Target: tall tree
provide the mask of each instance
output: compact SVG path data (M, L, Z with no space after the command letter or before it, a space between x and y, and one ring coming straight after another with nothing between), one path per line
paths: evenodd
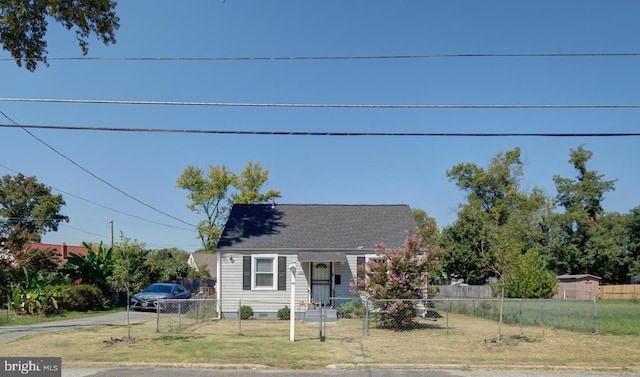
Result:
M489 276L499 274L497 270L503 270L505 266L499 266L513 260L511 253L522 253L527 249L540 246L546 238L540 233L549 201L541 190L533 189L529 194L520 188L520 181L523 175L523 163L520 158L520 148L496 154L487 170L472 163L457 164L447 173L449 180L454 181L459 188L467 193L467 202L461 205L456 222L443 231L442 243L446 251L443 257L444 268L449 275L463 278L470 283L482 283Z
M576 179L553 176L557 191L556 201L564 209L564 213L557 215L553 232L552 247L548 258L551 268L558 273L570 274L585 273L597 275L603 278L603 282L613 282L617 280L620 259L623 252L623 247L620 241L624 227L618 220L606 214L602 206L606 193L614 190L616 180L604 180L604 176L596 171L587 169L587 163L592 157L593 153L580 146L576 149L571 149L569 161L577 171Z
M634 207L627 216L627 228L628 242L624 265L627 269L624 277L630 276L640 278L640 207Z
M263 169L261 163L249 161L246 165L244 169L236 179L233 185L238 190L231 197L233 204L258 204L267 202L270 200L281 197L280 191L271 189L264 193L259 192L268 181L268 169Z
M520 149L516 148L504 153L500 152L492 160L491 164L486 170L474 164L460 164L453 167L447 174L450 180L454 181L459 188L467 193L467 203L463 204L458 219L454 227L458 227L462 231L447 231L447 233L462 236L461 242L450 236L443 240L454 241L445 246L454 251L451 256L463 255L453 260L460 264L468 263L463 257L470 256L475 265L484 264L485 268L480 275L497 277L501 292L500 296L504 299L506 283L515 278L516 263L524 253L544 247L546 237L541 233L549 203L543 191L537 188L528 193L520 187L520 181L523 175L523 163L520 157ZM453 276L460 275L460 271L453 269L456 265L449 262L445 253L445 269ZM501 338L502 310L503 305L501 300L498 338ZM460 249L471 246L470 250Z
M207 178L204 173L200 168L188 166L177 180L178 187L189 191L187 197L191 202L186 206L196 212L205 215L205 219L198 224L197 230L205 252L215 252L215 247L221 234L230 209L233 204L260 204L281 196L278 190L269 190L263 194L261 191L268 180L269 169L264 169L260 163L249 161L242 172L238 176L224 166L211 165Z
M42 235L50 231L57 231L59 224L63 221L69 221L68 217L60 214L61 209L65 204L62 195L52 195L50 187L38 182L35 177L25 177L20 173L15 176L5 175L0 180L0 240L4 240L9 250L16 251L22 250L27 243L40 241Z
M236 180L236 176L224 166L211 165L207 177L205 177L203 172L200 168L192 166L187 167L177 181L178 187L189 191L187 197L191 202L186 206L193 211L204 215L205 219L199 222L197 227L197 231L205 251L213 252L220 236L230 208L228 197L228 192Z
M115 32L119 27L119 19L114 12L117 2L110 0L0 0L0 42L5 50L11 53L18 66L24 65L30 71L34 71L39 61L47 65L47 43L45 39L49 21L53 20L61 24L68 30L74 29L78 43L84 56L88 53L89 37L94 33L105 45L116 44Z

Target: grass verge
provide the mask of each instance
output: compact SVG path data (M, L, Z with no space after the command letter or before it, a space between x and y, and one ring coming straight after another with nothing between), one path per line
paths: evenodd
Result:
M442 321L434 323L426 321L420 329L400 332L371 328L369 336L363 337L361 320L341 320L336 324L328 324L326 342L319 341L317 325L296 324L296 343L289 342L289 321L265 320L243 321L240 336L237 320L221 320L193 326L182 332L155 332L155 319L136 320L132 328L132 339L126 339L127 327L122 324L64 331L28 336L0 345L0 354L7 356L33 355L33 350L38 350L38 356L61 356L64 363L148 363L155 365L193 366L198 364L223 366L250 365L287 369L305 369L324 368L332 364L442 364L491 366L511 364L552 367L587 366L593 368L622 367L631 370L640 370L640 358L637 351L640 347L640 337L584 334L538 326L526 327L521 336L519 326L504 325L502 339L496 342L496 322L450 313L448 334Z

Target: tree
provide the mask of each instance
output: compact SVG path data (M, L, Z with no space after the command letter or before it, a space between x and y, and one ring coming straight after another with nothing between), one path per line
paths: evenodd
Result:
M188 166L177 180L178 187L189 191L187 197L191 202L186 206L193 211L205 215L205 219L198 224L197 231L205 252L214 252L218 240L221 234L231 207L234 203L249 204L265 203L272 199L280 197L280 192L276 190L269 190L265 193L259 192L268 181L268 169L263 170L262 165L258 162L249 161L239 176L235 174L224 166L212 165L206 178L201 169L193 166Z
M84 56L88 53L89 37L94 33L105 45L116 44L115 32L119 27L119 19L114 12L117 2L110 0L0 0L0 41L4 50L9 51L19 67L24 63L26 68L30 71L35 71L38 61L47 65L47 43L45 39L50 18L61 24L68 30L74 29L78 43Z
M130 304L131 293L139 291L149 284L148 275L143 267L146 254L144 244L126 237L121 233L120 237L122 241L115 247L115 258L114 269L109 281L121 292L124 291L126 300L127 335L127 339L131 341Z
M373 300L375 308L379 310L380 316L379 320L382 327L397 330L405 330L413 327L417 311L416 304L410 300L423 300L426 296L430 268L433 264L433 259L436 251L426 246L419 235L409 234L401 248L397 249L388 249L382 244L375 245L377 258L369 259L365 264L358 267L358 276L354 284L355 290L365 295L369 300Z
M632 209L627 217L627 225L628 243L627 252L625 256L625 261L624 265L627 266L627 276L631 276L640 277L640 207L636 207Z
M163 249L151 250L147 252L144 264L148 272L147 273L151 278L153 282L158 281L165 281L186 279L190 269L187 263L189 257L188 252L174 248L169 249Z
M471 163L458 164L446 173L450 180L454 181L459 188L467 193L467 202L461 205L456 222L443 230L442 245L446 249L442 259L444 271L450 276L464 278L466 282L473 284L484 283L489 276L501 277L506 274L510 263L514 260L514 256L532 248L543 248L547 241L543 230L550 212L549 200L543 191L534 188L529 194L520 188L520 181L523 175L523 163L520 158L520 148L496 154L487 170Z
M512 272L507 278L505 282L505 296L517 298L552 298L557 292L557 288L558 280L554 273L548 270L544 258L536 251L531 249L524 254L518 255L513 267Z
M211 252L215 250L216 243L220 236L229 211L228 198L228 192L235 180L235 175L224 166L211 165L209 170L208 177L205 177L203 171L199 168L192 166L187 167L178 179L178 187L189 191L187 197L191 202L186 206L193 211L205 215L205 219L198 223L197 230L200 239L204 250Z
M281 198L280 191L274 190L268 190L265 194L260 193L260 189L265 185L268 180L269 169L263 170L261 163L249 161L246 165L245 168L235 180L233 184L238 191L231 196L233 204L255 204L264 203L276 198Z
M450 253L443 256L444 268L450 276L459 277L462 271L468 273L481 265L485 267L474 273L476 277L492 276L498 279L501 300L498 339L501 337L502 313L506 282L514 278L514 266L520 255L530 250L542 249L546 242L546 237L542 230L546 225L546 219L549 215L549 200L541 189L533 189L529 194L520 188L520 180L523 175L523 163L520 158L520 148L514 150L498 153L486 170L474 164L458 164L446 173L450 180L454 181L459 188L467 193L467 203L463 204L453 227L445 230L444 245Z
M430 269L430 282L438 281L442 275L442 269L439 263L439 259L443 253L439 243L441 235L435 218L429 216L423 209L413 208L412 213L417 225L416 232L421 238L424 245L431 251L430 258L432 265Z
M592 274L602 277L604 283L609 283L617 281L619 273L619 264L624 252L621 238L624 232L624 224L618 219L614 219L614 215L606 215L602 205L605 193L615 190L615 180L604 180L604 176L593 170L588 170L586 165L593 153L580 146L576 149L571 149L569 161L578 172L576 179L553 176L557 191L556 200L565 212L556 216L552 236L552 247L549 252L548 260L551 268L559 274Z
M0 239L6 240L6 246L13 252L21 250L28 242L39 242L42 235L50 231L57 231L59 224L63 221L69 222L69 217L60 214L61 209L65 204L62 195L52 195L50 187L38 182L35 177L25 177L20 173L15 176L5 175L0 181Z
M113 250L110 248L105 248L101 241L95 251L93 245L83 242L83 245L87 251L86 255L81 255L74 253L70 253L66 263L61 271L68 276L73 281L79 281L84 284L95 286L103 293L104 297L112 297L113 290L110 278L114 270L114 265Z

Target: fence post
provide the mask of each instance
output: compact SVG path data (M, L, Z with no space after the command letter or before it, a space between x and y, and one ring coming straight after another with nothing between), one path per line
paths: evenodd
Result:
M321 299L320 302L320 341L323 342L325 341L325 326L324 321L326 321L326 310L325 303L324 305Z
M365 336L369 336L369 300L366 300L365 303Z
M523 335L523 307L522 298L520 298L519 301L519 317L520 331L520 335Z
M542 299L538 299L539 303L539 324L542 328L543 324L543 312L542 305L543 301Z
M159 305L159 301L157 298L156 303L156 332L160 332L160 316Z
M241 320L242 322L241 316L241 312L242 304L241 300L239 300L238 311L237 309L238 323L238 335L242 335L241 326Z
M594 295L593 301L594 315L594 324L595 334L599 334L598 322L597 309L597 299Z
M446 334L450 333L449 332L449 316L450 304L449 299L447 296L446 307Z
M182 331L181 330L181 319L182 315L181 310L181 303L182 302L178 301L178 332Z
M200 305L200 300L198 300L197 302L196 300L195 307L196 310L195 315L195 323L197 324L199 323Z

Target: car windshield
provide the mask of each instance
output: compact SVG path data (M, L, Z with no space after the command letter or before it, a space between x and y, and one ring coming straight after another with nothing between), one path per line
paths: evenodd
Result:
M145 291L147 292L166 293L171 293L172 287L171 285L152 284L152 285L148 287Z

